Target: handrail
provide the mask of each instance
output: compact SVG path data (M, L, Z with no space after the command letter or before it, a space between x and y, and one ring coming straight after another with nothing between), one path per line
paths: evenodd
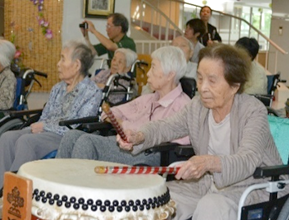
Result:
M156 11L166 19L166 23L167 22L171 25L173 26L174 30L174 31L178 31L179 33L183 33L183 31L173 22L172 21L169 17L158 8L153 5L149 2L145 0L140 0L141 6L144 2L147 6L148 4L152 9ZM143 20L141 18L141 24ZM166 36L167 34L167 29L166 31ZM166 38L167 40L167 35Z
M279 51L283 54L288 54L288 52L283 49L269 38L256 28L246 20L242 18L229 14L220 11L214 10L212 10L212 11L229 17L234 18L238 20L240 20L244 22L251 28L254 30L266 40ZM201 8L201 6L190 3L184 2L186 1L176 0L169 0L171 1L189 5Z

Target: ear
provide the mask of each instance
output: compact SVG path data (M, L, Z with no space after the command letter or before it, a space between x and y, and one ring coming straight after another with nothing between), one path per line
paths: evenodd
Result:
M76 61L75 59L74 66L76 70L76 71L80 71L81 67L81 63L79 59L77 59Z
M175 72L170 72L167 76L167 81L172 81L170 80L174 81L176 74Z
M236 94L240 87L240 83L235 83L232 87L234 94Z
M193 35L197 38L200 36L200 32L198 32Z

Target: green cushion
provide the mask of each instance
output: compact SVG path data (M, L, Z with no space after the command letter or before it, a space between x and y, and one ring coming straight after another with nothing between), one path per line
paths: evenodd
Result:
M288 118L284 118L272 116L268 115L268 118L270 129L276 145L281 156L283 163L286 164L288 163L289 149L289 120Z

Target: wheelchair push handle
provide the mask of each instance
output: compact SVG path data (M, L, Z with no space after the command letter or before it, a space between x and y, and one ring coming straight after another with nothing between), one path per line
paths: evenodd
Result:
M34 70L34 74L39 76L47 78L47 74L45 73L39 72L41 71Z
M114 128L115 128L117 132L124 141L127 141L127 138L121 126L116 119L114 115L110 109L109 105L107 103L103 103L102 108L103 111L105 112Z

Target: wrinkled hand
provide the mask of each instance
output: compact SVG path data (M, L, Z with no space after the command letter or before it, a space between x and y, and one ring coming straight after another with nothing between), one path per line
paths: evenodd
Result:
M210 155L202 155L200 156L194 156L192 157L187 161L181 164L180 167L181 167L176 176L175 175L176 179L182 179L186 180L191 179L198 179L202 177L206 172L221 172L221 163L219 157Z
M43 131L44 123L42 122L36 122L38 123L34 123L30 125L31 130L32 134L33 132L34 134L43 132L44 130Z
M142 132L135 132L131 130L126 130L124 132L127 138L127 141L122 140L120 136L118 135L117 134L116 140L118 143L120 148L124 150L130 151L133 150L133 146L142 143L144 140L144 136Z

